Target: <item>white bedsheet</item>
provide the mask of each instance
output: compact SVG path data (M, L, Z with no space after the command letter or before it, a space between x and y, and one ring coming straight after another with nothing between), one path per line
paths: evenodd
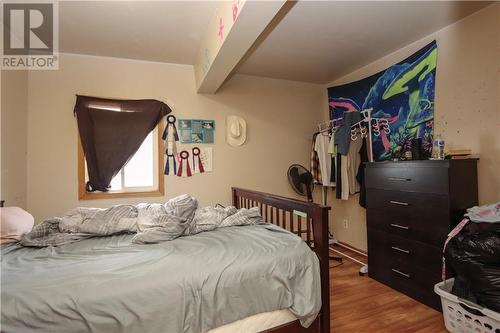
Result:
M287 308L283 310L279 310L268 312L266 312L247 317L229 324L218 327L207 332L208 333L256 333L291 322L297 319Z

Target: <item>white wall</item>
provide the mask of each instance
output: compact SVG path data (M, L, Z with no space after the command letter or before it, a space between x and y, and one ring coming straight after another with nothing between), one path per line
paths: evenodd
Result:
M438 57L435 93L435 133L442 134L448 148L468 148L479 154L479 202L483 204L500 201L500 174L498 170L500 163L500 12L500 3L495 3L462 20L351 73L329 84L325 88L358 80L379 72L404 59L435 39L438 46ZM366 250L366 221L365 210L358 205L358 195L354 196L348 201L333 200L330 194L331 216L331 226L335 233L336 238L360 249ZM327 93L324 89L324 113L327 117ZM346 230L343 226L343 219L348 219L350 225Z
M112 58L72 55L62 55L59 71L33 71L29 73L28 138L28 209L37 220L58 214L79 205L104 207L120 202L164 201L165 198L144 198L89 201L78 201L77 180L77 127L73 112L76 94L106 97L131 98L154 98L168 103L178 118L216 119L216 130L214 152L214 172L189 178L165 177L165 192L167 198L186 192L197 197L203 206L217 203L230 204L230 186L239 186L283 195L294 196L286 177L287 167L293 163L301 163L308 166L311 134L321 115L323 99L322 86L311 84L238 75L229 80L216 95L201 95L196 93L192 67ZM241 116L248 122L247 144L237 148L225 144L225 117L232 114Z
M27 113L28 75L27 71L2 71L1 75L1 183L0 198L6 201L5 206L17 206L26 208L27 185L26 180L27 171L26 167L27 163Z

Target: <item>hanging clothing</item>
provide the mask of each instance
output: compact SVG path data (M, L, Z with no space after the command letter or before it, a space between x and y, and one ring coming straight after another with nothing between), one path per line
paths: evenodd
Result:
M335 132L333 132L330 138L329 144L328 147L328 153L332 155L336 155L337 151L337 149L335 145Z
M352 140L350 144L348 153L346 157L347 161L347 174L349 190L349 194L354 194L360 192L360 187L359 183L356 178L360 164L361 164L360 151L363 144L364 139L359 138L359 132L357 140Z
M317 184L321 183L321 174L317 151L315 151L315 145L316 139L319 134L320 133L316 133L313 135L310 162L310 171L313 177L313 181Z
M351 126L362 120L362 116L360 112L354 111L350 112L344 112L342 126L339 127L335 133L335 142L337 146L338 152L345 156L348 152L351 141Z
M330 154L331 162L330 182L335 183L336 183L336 167L337 169L336 160L336 153L337 149L336 149L334 137L335 137L334 133L330 136L330 140L328 148L328 153Z
M348 164L348 160L347 156L341 155L341 182L342 186L341 193L341 200L348 200L350 191L349 188L349 183Z
M328 150L330 139L329 135L322 134L318 134L316 137L314 149L316 152L318 157L321 174L321 184L324 186L335 186L335 183L330 182L331 172L331 156L328 152Z
M332 183L336 183L336 158L334 156L336 155L330 155L331 163L330 181Z
M366 208L366 198L365 175L365 163L369 161L367 149L367 139L364 139L363 142L360 152L360 156L361 162L359 167L358 170L356 178L358 181L360 185L360 189L359 204L360 206Z
M343 186L342 179L342 172L341 163L342 155L339 153L337 153L336 158L336 197L337 199L341 199L342 197L342 190Z

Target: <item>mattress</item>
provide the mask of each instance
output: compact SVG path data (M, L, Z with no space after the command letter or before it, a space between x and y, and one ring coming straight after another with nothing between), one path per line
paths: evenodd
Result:
M246 333L246 325L270 323L275 315L266 315L253 322L243 318L287 308L306 327L313 322L321 307L321 290L318 258L300 238L276 226L270 225L228 227L156 244L132 244L130 235L93 238L58 247L28 248L17 245L2 245L1 280L1 314L2 330L11 333L48 332L52 333L103 332L110 333L133 332L173 332L200 333L229 324L242 326Z
M260 332L285 324L296 320L297 318L287 309L279 310L257 314L211 330L206 333L253 333Z

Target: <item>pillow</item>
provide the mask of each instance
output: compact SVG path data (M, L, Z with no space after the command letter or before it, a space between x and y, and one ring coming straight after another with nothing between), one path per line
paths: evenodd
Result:
M30 232L34 224L34 220L33 216L24 210L18 207L0 207L0 231L1 235L0 244L12 243L20 240L24 234Z

